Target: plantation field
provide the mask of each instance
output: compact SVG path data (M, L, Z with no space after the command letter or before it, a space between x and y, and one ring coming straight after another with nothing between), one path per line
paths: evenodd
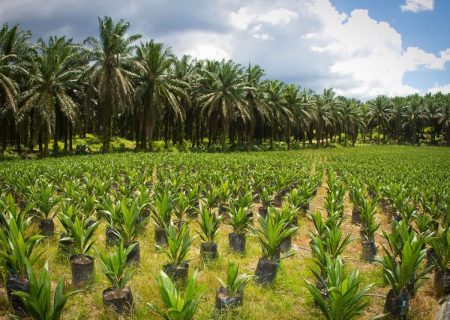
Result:
M368 302L358 319L370 319L383 313L383 304L392 285L383 279L383 264L364 260L361 237L373 227L373 239L380 259L387 254L383 247L403 263L402 247L396 251L390 247L389 237L402 227L391 227L391 221L399 220L409 227L408 236L423 240L423 257L417 261L416 278L426 267L425 251L433 245L426 240L448 230L450 211L450 148L383 146L362 146L358 147L294 151L202 154L182 153L129 153L72 157L26 161L6 161L0 164L0 210L5 216L12 194L17 205L28 210L27 217L35 216L24 232L28 235L40 232L39 219L53 218L56 233L39 241L34 251L44 253L32 267L38 275L46 262L54 285L64 275L67 291L73 289L68 254L61 253L60 234L66 232L62 215L70 211L82 221L89 219L100 222L93 236L93 246L88 254L95 258L94 283L69 299L63 313L63 319L110 319L112 315L103 308L102 291L111 286L103 270L99 254L111 251L115 246L106 246L105 229L114 227L130 242L138 241L140 249L140 262L131 268L136 270L129 283L134 299L134 308L129 318L134 319L157 319L158 315L150 310L146 303L152 303L164 310L156 277L169 261L163 248L155 248L155 230L160 223L161 212L168 209L172 223L183 219L193 242L185 259L189 261L189 276L198 268L197 289L201 296L194 319L322 319L322 313L315 303L305 281L315 285L317 278L310 269L323 271L318 262L320 255L312 252L311 238L324 242L331 259L342 259L346 275L357 269L361 280L360 288L373 283L363 301ZM240 272L254 275L261 255L259 208L269 206L269 216L287 208L289 226L297 225L289 252L282 253L276 277L272 284L260 285L252 279L244 290L244 306L219 314L215 313L216 290L222 285L217 278L226 280L229 261L239 263ZM441 267L434 261L424 280L416 283L417 292L410 297L408 319L435 319L439 306L434 290L434 269ZM203 215L199 207L214 215L220 210L223 217L214 240L218 248L218 258L205 263L200 254ZM246 229L246 249L243 255L230 250L228 236L233 230L229 212L240 208L254 217ZM376 209L373 221L352 223L352 214L356 209L355 202L363 209L373 203ZM139 222L136 230L120 226L125 222L114 216L123 213L122 205L130 211L136 210ZM3 316L12 312L5 290L0 291L0 309ZM320 229L310 216L318 212L330 229ZM331 230L340 236L336 246L342 245L341 252L328 243ZM2 289L9 272L3 267ZM399 243L416 242L399 237ZM340 222L330 222L333 216ZM350 242L345 245L347 235Z

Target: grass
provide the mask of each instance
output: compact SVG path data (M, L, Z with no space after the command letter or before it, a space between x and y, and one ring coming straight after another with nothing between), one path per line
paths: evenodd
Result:
M297 251L296 255L282 261L281 268L274 285L262 287L252 283L245 289L244 306L231 313L220 315L214 314L215 294L220 285L216 277L225 278L228 262L233 261L239 263L242 272L254 274L261 251L257 238L247 235L247 253L243 256L233 253L228 250L228 234L233 229L223 223L217 239L219 250L219 259L212 264L204 265L199 254L200 242L198 238L194 243L190 253L190 275L196 269L200 270L198 281L203 293L196 319L285 319L321 319L321 312L315 307L311 296L305 286L305 280L313 280L312 274L308 268L312 266L308 235L313 226L310 220L303 213L299 220L299 229L293 240L293 247ZM164 254L155 249L153 237L154 225L150 223L139 239L141 250L141 263L131 283L136 309L130 319L157 319L146 306L147 301L162 305L154 277L166 262ZM370 304L361 319L370 319L382 313L384 301L388 288L383 282L381 267L361 260L361 246L359 238L359 227L351 224L351 215L352 205L347 196L345 203L345 219L342 228L346 234L350 233L354 239L344 252L344 260L348 269L359 269L365 284L374 283L374 287L370 293ZM397 153L413 159L435 155L444 159L450 159L450 149L401 147L395 146L373 147L364 146L359 148L295 151L290 152L290 156L304 158L305 154L316 163L327 163L347 152L354 154L376 153L379 157L387 157ZM95 284L80 295L70 299L63 319L110 319L111 315L105 314L102 304L101 292L109 286L98 261L96 261ZM425 283L411 303L411 319L434 319L439 306L433 295L432 278ZM40 245L49 264L53 281L65 275L67 285L70 289L70 266L68 260L61 260L57 253L57 235ZM326 175L324 181L310 207L311 211L318 210L325 214L322 206L326 190ZM96 232L96 250L106 250L104 236L105 225L103 221ZM382 229L389 230L389 224L385 214L380 210L378 217ZM7 304L4 292L0 293L1 314L8 314ZM88 157L77 157L63 160L67 165L80 161L89 161ZM279 159L285 156L286 152L276 152L260 156ZM375 238L380 254L383 254L380 245L383 241L380 230ZM17 168L27 169L27 163L13 161ZM191 223L191 235L198 231L197 223ZM256 216L259 204L254 204L253 209ZM47 163L55 163L61 159L49 159ZM126 157L130 154L119 154L112 157ZM102 154L91 157L102 159ZM211 157L224 157L224 155L211 155ZM438 161L429 165L439 165ZM61 230L61 226L57 225L57 230ZM141 160L145 160L144 154Z

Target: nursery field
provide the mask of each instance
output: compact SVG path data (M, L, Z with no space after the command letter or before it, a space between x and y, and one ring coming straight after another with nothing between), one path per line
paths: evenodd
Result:
M128 153L31 160L7 161L0 163L0 261L1 267L0 316L31 314L36 319L54 319L53 293L64 287L65 293L81 289L68 299L61 314L63 319L110 319L114 317L136 319L245 319L326 319L371 319L386 312L403 319L435 319L439 308L439 301L450 293L450 148L383 146L358 147L293 151L201 154L193 153ZM64 284L58 282L64 276Z

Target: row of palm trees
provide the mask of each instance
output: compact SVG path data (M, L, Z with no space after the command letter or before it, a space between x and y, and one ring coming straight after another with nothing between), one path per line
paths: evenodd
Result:
M52 37L47 41L40 39L34 45L31 41L31 32L5 24L0 31L0 138L2 153L10 145L16 145L19 153L24 146L32 150L37 143L41 153L49 154L49 144L53 138L53 148L57 151L59 141L64 141L64 149L72 149L73 136L93 133L101 137L104 152L110 151L112 136L119 136L136 141L136 150L151 150L155 139L176 143L188 141L198 148L207 137L208 145L219 144L224 148L228 144L250 147L268 141L273 148L273 141L285 140L289 148L291 141L321 145L337 142L354 145L358 138L382 143L389 141L419 143L429 133L431 143L450 142L450 95L441 94L390 98L381 95L367 102L337 96L332 89L325 89L321 94L279 81L264 79L264 71L257 65L242 66L232 61L195 60L188 56L177 58L165 45L153 41L137 43L141 35L129 35L129 23L123 20L117 21L105 16L99 19L99 38L88 38L82 45L64 37Z

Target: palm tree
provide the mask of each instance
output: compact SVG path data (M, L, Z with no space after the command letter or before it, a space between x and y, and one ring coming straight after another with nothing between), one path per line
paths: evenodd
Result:
M359 125L359 100L353 99L341 98L342 103L340 108L340 112L343 130L345 135L344 138L344 144L347 145L347 140L348 136L352 136L352 143L355 143Z
M391 137L393 137L399 139L402 137L403 126L404 110L406 109L407 103L405 98L403 97L396 97L391 100L392 101L392 105L390 110L388 122L391 123Z
M275 133L275 129L279 126L283 126L283 124L287 124L286 129L288 126L291 127L293 123L293 114L286 106L285 96L284 92L285 88L285 84L278 80L266 80L263 84L263 90L265 98L265 102L269 108L271 113L271 119L269 123L270 129L270 148L273 149L273 142ZM287 129L285 135L286 137L289 133ZM290 139L290 135L287 139L286 140Z
M446 103L442 104L438 115L437 116L437 122L444 132L445 138L447 142L448 145L450 145L450 94L447 95Z
M2 155L6 149L8 136L15 126L15 120L17 112L19 92L19 88L18 77L27 75L28 73L24 65L23 57L29 46L28 41L31 36L30 32L21 31L17 25L11 28L5 23L0 30L0 122L1 126L0 133L2 146L1 151ZM19 141L19 152L20 150L20 139Z
M383 139L387 138L386 137L386 133L387 121L388 121L391 108L391 102L388 97L383 95L379 95L374 99L368 102L368 106L369 120L370 125L374 125L378 126L377 144L380 144L380 140L381 132L383 133Z
M437 121L439 116L440 106L438 101L434 96L429 93L425 95L424 100L424 111L426 118L431 126L431 143L434 144L436 143L436 136L438 133L438 126L439 128L438 121Z
M250 63L246 71L246 84L248 88L245 97L248 108L253 117L253 121L250 122L247 128L248 150L253 144L253 137L257 134L257 139L263 137L263 130L266 123L270 122L272 113L269 107L264 100L263 89L261 84L261 80L264 75L264 70L258 65L250 65Z
M416 95L408 97L408 102L404 111L404 126L409 128L411 133L411 139L413 143L419 143L419 134L420 130L421 122L426 116L425 109L423 105L423 99L416 94Z
M159 115L166 110L166 122L169 116L176 121L184 121L185 117L184 110L180 102L180 98L189 99L186 89L189 85L185 82L176 78L171 68L175 62L175 58L169 48L164 48L162 43L157 43L153 41L143 43L137 48L135 61L138 70L139 78L139 85L136 90L136 95L143 107L141 129L141 135L140 148L147 150L147 138L149 137L150 150L152 150L153 132Z
M290 148L291 126L296 124L298 131L303 133L306 126L308 120L310 116L306 109L306 105L303 103L303 96L299 86L292 84L285 87L284 95L284 99L286 107L289 113L285 112L286 126L286 141L288 145L288 149Z
M221 131L220 139L223 151L225 147L225 140L233 121L239 118L246 124L251 120L251 115L245 100L245 95L248 89L243 71L241 66L231 61L223 61L219 62L207 62L206 66L201 71L201 79L197 86L198 93L197 100L200 110L202 118L206 119L210 135L209 144L216 133Z
M23 94L23 105L20 111L21 120L29 110L34 110L37 121L38 119L40 135L45 146L43 152L46 156L49 151L48 145L50 137L55 128L57 112L59 112L72 122L76 120L77 106L70 93L77 88L79 80L83 71L80 67L80 55L79 46L64 37L50 37L48 44L41 39L38 41L37 54L34 59L29 77L28 89Z
M315 126L316 132L317 146L319 146L320 140L323 144L324 133L325 134L326 144L328 144L328 138L326 132L326 128L332 126L332 119L333 115L331 110L331 106L333 102L332 96L330 92L326 89L324 89L324 94L316 96L315 102L314 115Z
M129 23L122 20L115 22L109 17L98 18L99 28L99 40L91 37L84 41L92 47L92 56L94 63L91 68L92 90L98 99L98 115L101 123L102 143L104 152L109 152L113 128L113 116L118 110L131 104L134 93L134 89L132 80L135 75L131 71L131 64L130 55L132 51L132 44L142 36L135 34L128 37Z

